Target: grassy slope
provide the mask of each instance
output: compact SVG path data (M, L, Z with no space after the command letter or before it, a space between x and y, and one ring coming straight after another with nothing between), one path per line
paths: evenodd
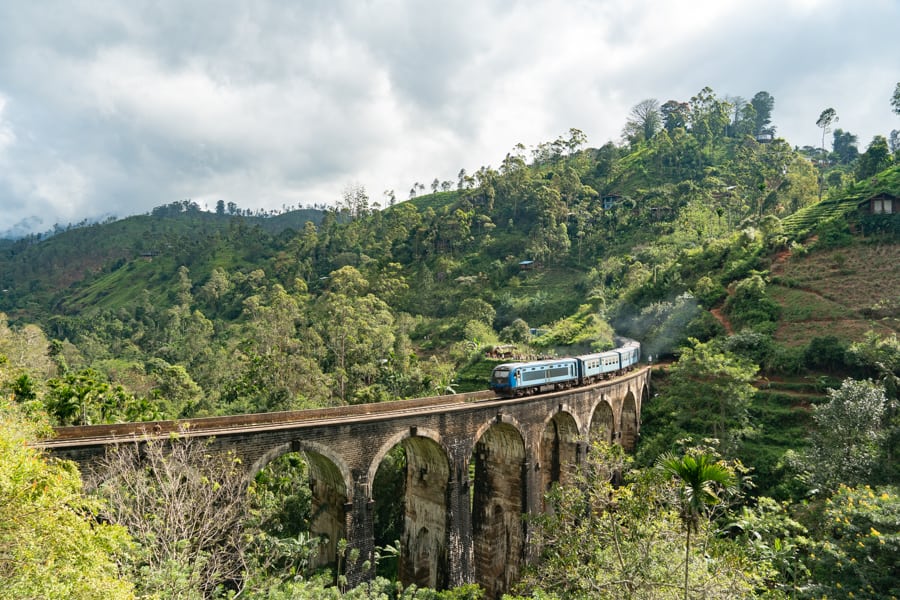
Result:
M886 243L870 244L858 240L850 246L813 252L804 256L780 256L772 266L773 284L769 286L769 293L782 307L781 319L775 337L778 342L790 346L797 346L807 343L812 337L831 335L847 341L858 341L869 329L884 334L900 331L900 274L895 259L900 255L900 243Z
M248 228L258 226L271 233L278 233L287 229L301 229L306 221L321 222L323 212L316 210L301 210L267 218L220 215L204 212L193 212L171 217L140 215L113 222L72 229L28 246L6 243L0 256L0 271L3 287L9 290L5 297L0 297L0 310L14 313L16 308L26 304L33 308L49 305L53 296L65 297L66 308L77 310L81 307L94 306L102 298L105 306L119 306L144 288L149 279L161 276L166 280L172 277L180 264L174 264L173 253L183 255L186 248L207 249L209 238L239 223ZM242 262L238 253L231 256L215 256L206 271L214 266L233 267L235 262ZM125 267L112 270L96 280L91 277L118 264ZM204 278L209 273L192 273Z
M896 195L900 192L900 165L896 165L871 178L864 180L853 185L843 192L799 211L789 216L783 220L783 226L786 233L795 237L800 237L809 232L819 223L829 218L844 216L854 211L861 202L876 195L884 193Z

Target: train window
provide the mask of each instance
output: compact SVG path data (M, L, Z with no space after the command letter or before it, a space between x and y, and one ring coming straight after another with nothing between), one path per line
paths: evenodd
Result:
M528 382L541 380L546 378L546 371L542 370L539 371L533 370L525 373L523 377L521 381Z

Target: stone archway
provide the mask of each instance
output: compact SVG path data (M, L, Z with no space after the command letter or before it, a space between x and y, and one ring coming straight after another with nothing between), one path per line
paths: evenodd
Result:
M421 587L444 589L449 586L449 562L448 549L449 531L447 501L447 491L450 475L449 460L443 449L433 440L422 437L409 437L402 442L407 458L405 485L404 532L401 540L399 578L404 585L415 584Z
M475 445L472 460L474 467L474 478L472 498L472 526L475 581L487 590L487 598L499 598L518 579L524 559L525 542L524 509L524 487L525 449L524 440L518 429L507 423L497 423L488 428Z
M540 474L539 478L541 498L549 490L554 483L566 484L577 463L578 426L572 415L566 412L558 412L548 422L544 429L541 441L538 468Z
M318 536L321 540L318 553L312 560L312 567L324 566L335 563L337 559L337 547L339 540L347 538L345 505L346 507L349 499L346 485L338 467L325 456L311 451L304 451L309 467L309 480L312 496L310 530L311 536Z
M623 403L620 423L621 439L621 446L628 452L633 452L636 446L638 429L638 418L635 398L631 391L629 391Z
M604 399L599 402L595 408L591 421L589 441L601 441L607 443L614 443L616 428L614 414L609 402Z
M347 538L347 508L352 501L349 469L340 456L326 446L313 442L297 440L273 447L251 465L247 473L248 482L255 478L257 474L268 467L272 462L292 454L300 455L307 466L307 479L311 495L309 513L309 536L320 540L318 551L310 560L310 566L314 568L335 564L337 560L337 547L339 540Z

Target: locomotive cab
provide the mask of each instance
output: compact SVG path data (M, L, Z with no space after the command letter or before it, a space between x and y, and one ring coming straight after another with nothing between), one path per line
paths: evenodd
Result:
M501 395L509 395L516 385L516 373L514 365L506 364L501 364L493 369L490 382L490 388L497 393Z

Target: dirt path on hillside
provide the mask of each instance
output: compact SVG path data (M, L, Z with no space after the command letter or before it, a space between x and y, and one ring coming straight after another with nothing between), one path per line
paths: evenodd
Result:
M791 256L791 251L789 248L785 248L776 254L770 266L770 273L777 274L782 273L784 265Z
M732 326L729 320L725 316L722 311L722 308L711 308L710 312L722 325L729 336L733 335L734 331Z

